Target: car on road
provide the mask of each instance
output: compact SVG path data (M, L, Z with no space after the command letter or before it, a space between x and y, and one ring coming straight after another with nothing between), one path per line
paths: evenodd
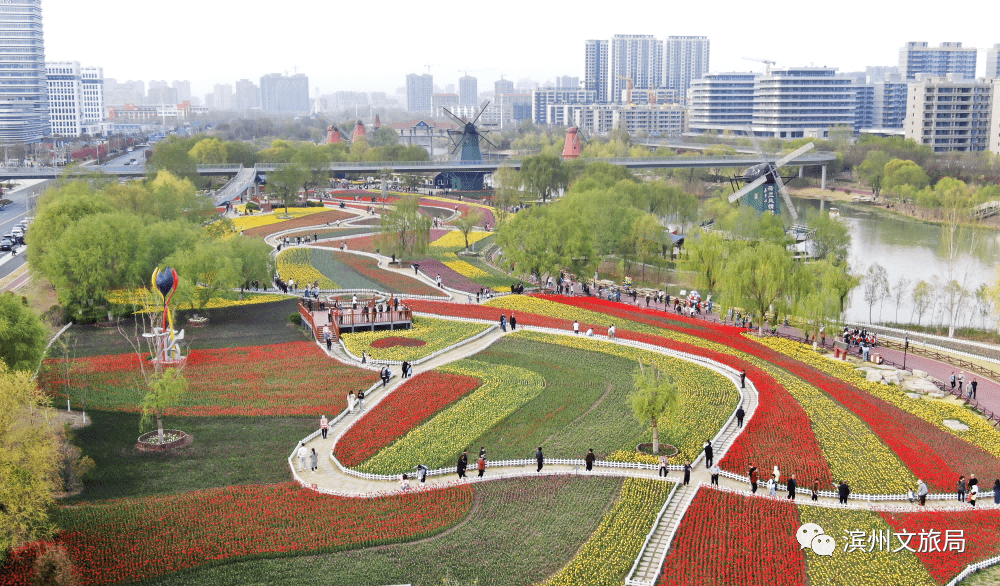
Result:
M24 239L25 233L23 229L19 226L14 226L16 227L12 228L11 235L14 241L19 244L24 244Z
M0 251L11 251L15 245L11 239L4 237L6 238L0 239Z

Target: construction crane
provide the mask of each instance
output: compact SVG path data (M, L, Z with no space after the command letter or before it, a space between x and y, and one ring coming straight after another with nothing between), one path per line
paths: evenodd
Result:
M753 61L760 62L765 64L765 72L768 76L770 74L772 65L776 64L776 61L758 58L742 57L743 60Z
M619 75L615 75L619 79L625 80L627 83L627 95L626 104L631 106L632 100L633 81L630 74L627 78Z

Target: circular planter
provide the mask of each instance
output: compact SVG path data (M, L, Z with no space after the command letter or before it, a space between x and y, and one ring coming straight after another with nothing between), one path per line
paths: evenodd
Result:
M673 457L679 453L679 449L672 445L664 443L660 443L660 452L655 454L652 452L652 442L647 443L642 443L637 445L637 451L644 454L661 456L665 455L669 457Z
M159 432L155 430L144 434L139 437L135 446L137 450L145 452L161 452L170 451L193 443L193 436L183 431L164 429L164 436L177 435L181 436L167 443L163 444L149 443L151 439L156 439Z

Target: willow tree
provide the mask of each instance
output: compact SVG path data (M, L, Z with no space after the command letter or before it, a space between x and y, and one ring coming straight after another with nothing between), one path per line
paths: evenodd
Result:
M645 369L640 361L640 369L634 374L635 390L630 396L631 405L636 419L641 423L650 425L653 433L653 453L659 453L659 425L665 421L669 421L678 411L680 399L678 385L670 376L660 371L654 366Z
M401 259L422 254L426 251L430 241L431 219L419 212L419 198L415 196L404 196L397 202L392 210L382 215L380 230L377 240L381 250L388 254L394 254Z

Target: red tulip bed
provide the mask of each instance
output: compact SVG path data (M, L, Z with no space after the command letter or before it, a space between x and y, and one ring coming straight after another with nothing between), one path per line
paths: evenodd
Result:
M804 558L794 537L800 523L797 507L785 500L743 497L736 494L701 488L687 510L672 543L672 548L665 559L659 586L737 585L742 586L809 585Z
M83 585L140 580L190 568L239 559L249 559L346 550L405 541L437 534L464 518L473 504L473 487L466 485L431 491L369 499L330 497L291 484L236 486L161 497L119 500L59 508L58 524L66 529L54 541L67 549ZM32 564L37 552L31 547L14 553L0 578L0 586L29 584Z
M375 253L380 247L377 241L379 235L375 234L370 235L318 243L318 246L339 249L342 242L346 244L348 251L355 251ZM448 232L448 230L440 229L431 229L429 239L430 243L439 238ZM372 230L378 231L377 226Z
M483 215L483 222L488 223L491 227L495 225L495 219L492 211L483 207L476 206L472 206L453 200L440 200L424 198L420 200L420 206L429 206L445 208L453 210L457 207L459 212L465 216L470 210L477 211Z
M326 211L307 215L296 218L245 230L244 237L264 237L271 234L295 228L310 226L315 226L347 219L355 216L339 210L328 210Z
M439 412L481 385L481 381L476 377L431 371L416 376L389 395L359 421L337 442L334 454L344 466L351 467L358 465Z
M279 344L216 349L194 350L189 355L184 373L190 385L180 405L166 410L165 415L212 416L249 415L263 416L313 415L320 412L338 412L344 405L342 398L350 390L366 388L379 379L376 373L330 360L315 344L303 341ZM76 387L89 387L88 408L115 411L139 411L138 390L144 386L139 371L138 357L134 354L117 354L72 359L71 383ZM63 389L55 368L50 378L44 381L56 397L63 398Z
M898 534L904 531L916 534L910 546L918 550L916 554L925 565L928 572L938 584L945 584L972 563L1000 555L1000 510L971 510L971 505L969 510L943 512L929 511L905 512L881 512L882 518L893 527L894 532ZM920 535L923 531L935 531L940 538L939 545L943 546L949 531L956 537L960 535L964 541L964 551L919 551ZM991 491L984 491L979 501L980 506L987 502L993 503Z
M846 382L792 358L776 352L739 334L743 329L646 310L637 310L619 303L583 297L545 296L548 300L611 314L621 318L697 336L744 352L783 368L804 381L826 392L839 403L867 423L875 433L902 461L916 476L926 481L931 489L939 491L951 490L958 475L972 471L994 477L1000 476L1000 460L981 448L942 430L933 424L882 399L873 396Z

